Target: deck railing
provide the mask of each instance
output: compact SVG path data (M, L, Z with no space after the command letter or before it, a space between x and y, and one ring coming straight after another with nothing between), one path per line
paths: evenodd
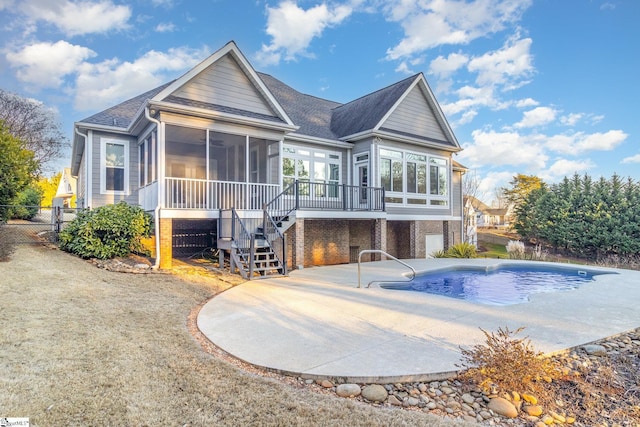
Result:
M279 192L279 186L274 184L243 183L239 182L205 180L181 178L165 178L165 207L172 209L196 209L213 210L234 208L238 210L261 210L264 204L276 197Z
M385 211L384 189L375 187L362 187L350 185L295 180L282 192L277 184L265 184L178 178L165 178L165 207L172 209L193 209L214 210L235 208L237 210L262 210L266 203L272 216L282 216L283 211L290 212L296 210L372 211Z

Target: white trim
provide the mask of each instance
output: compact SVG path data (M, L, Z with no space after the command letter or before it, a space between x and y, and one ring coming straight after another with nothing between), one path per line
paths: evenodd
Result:
M293 133L287 133L286 136L287 141L291 141L308 143L312 143L320 145L343 148L351 148L355 145L352 143L339 140L334 140L310 136L301 134Z
M93 173L92 168L93 170L93 130L88 130L87 145L85 149L86 155L86 185L85 196L86 200L84 206L85 208L93 206L93 178L92 180Z
M155 101L148 106L155 110L159 110L164 113L174 113L191 116L203 119L218 119L232 123L250 126L283 131L293 131L298 129L298 126L273 121L254 118L216 111L210 109L195 107L184 106L162 101Z
M300 209L295 212L296 218L315 219L313 218L322 219L379 219L387 218L387 212L371 211L348 211L326 210L308 210Z
M460 221L463 219L459 216L447 215L419 215L397 214L387 214L387 221L398 221L402 220L413 221Z
M130 155L129 151L130 147L130 141L124 139L100 138L100 194L125 195L129 195L130 191L129 173L130 165ZM122 145L124 148L124 176L123 191L109 190L106 189L106 144Z

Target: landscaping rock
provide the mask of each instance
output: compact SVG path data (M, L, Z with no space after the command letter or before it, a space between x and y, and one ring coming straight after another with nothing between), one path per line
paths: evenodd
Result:
M461 398L464 402L470 405L474 403L475 399L471 394L467 393L466 393L462 395Z
M362 390L362 396L366 399L373 402L383 402L387 400L388 394L387 390L382 385L376 384L370 384L372 385L365 386Z
M536 405L538 403L538 399L534 396L530 394L524 393L521 396L525 401L532 405Z
M330 381L325 379L320 382L320 385L325 388L330 388L334 387L334 384Z
M342 384L337 387L336 392L339 396L344 397L355 397L360 395L361 393L361 387L356 384Z
M402 401L401 401L394 395L389 395L388 398L388 403L394 406L402 406Z
M595 344L590 344L582 347L585 352L589 355L598 356L605 356L607 353L606 349L604 346Z
M491 399L488 405L488 408L498 414L508 418L513 418L517 417L518 413L516 407L512 403L505 399L501 397L497 397Z
M543 410L541 406L537 405L526 405L523 407L523 411L527 414L531 416L538 417L542 414Z

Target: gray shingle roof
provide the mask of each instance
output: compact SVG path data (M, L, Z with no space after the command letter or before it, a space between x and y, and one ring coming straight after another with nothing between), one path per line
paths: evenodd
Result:
M146 100L152 98L173 82L172 81L139 95L91 116L81 121L83 123L87 123L121 128L126 129L131 123L135 119L135 115L139 110Z
M333 109L340 106L340 103L319 98L301 93L288 86L270 75L262 73L257 73L272 94L285 111L294 124L300 128L295 133L326 139L337 139L336 135L331 131L331 122Z
M281 123L285 123L281 118L269 115L262 114L249 111L221 105L186 99L172 95L168 95L164 100L171 103L194 107L204 109L226 113L252 118Z
M333 112L333 118L331 122L331 128L334 134L340 138L346 136L373 129L393 106L415 80L417 76L417 74L406 79L367 95L336 108Z
M350 102L344 104L301 93L268 74L257 73L272 94L293 122L299 128L296 133L324 139L335 139L373 129L406 91L415 79L415 75L399 82ZM101 125L127 129L146 100L154 97L174 81L165 84L84 119L82 123ZM166 101L261 119L282 122L279 118L271 117L221 106L191 101L173 96L168 96Z

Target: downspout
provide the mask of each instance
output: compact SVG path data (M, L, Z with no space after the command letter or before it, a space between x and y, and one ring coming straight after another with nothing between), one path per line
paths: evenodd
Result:
M85 193L83 196L83 207L87 204L86 195L87 197L88 176L88 163L85 157L85 168L87 168L85 172ZM78 135L84 139L84 147L85 151L84 156L88 155L87 154L86 151L88 147L87 145L87 141L88 135L86 135L80 132L76 126L74 126L74 132ZM77 194L77 190L76 188L76 192ZM73 178L77 178L77 175L76 177Z
M154 264L151 269L158 270L160 263L160 235L159 237L160 229L159 219L160 211L160 194L158 194L158 202L154 210L154 219L155 237L156 255ZM156 124L157 128L158 136L158 140L160 137L160 129L161 123L157 119L150 117L148 105L145 109L145 117L151 122ZM156 145L156 159L158 155L159 142ZM158 184L158 191L160 191L160 187ZM155 174L159 175L158 170ZM156 177L160 180L159 176Z

